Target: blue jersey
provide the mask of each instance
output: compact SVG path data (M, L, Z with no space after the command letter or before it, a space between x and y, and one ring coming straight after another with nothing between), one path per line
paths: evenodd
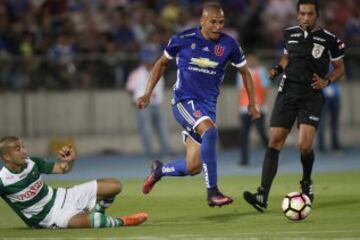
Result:
M239 67L243 66L247 63L239 45L234 39L226 34L222 33L218 40L214 41L205 39L201 33L200 28L194 28L175 35L173 35L164 51L165 56L169 59L176 58L177 69L177 80L174 86L174 92L173 105L181 100L192 99L200 101L207 105L211 111L216 112L216 108L217 98L219 94L219 87L224 77L226 64L230 61L234 67Z

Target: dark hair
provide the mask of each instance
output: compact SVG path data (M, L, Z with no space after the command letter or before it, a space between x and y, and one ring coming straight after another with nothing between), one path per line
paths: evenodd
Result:
M315 6L315 10L318 17L319 17L319 5L317 0L299 0L297 4L297 12L299 12L300 5L309 4L311 4Z

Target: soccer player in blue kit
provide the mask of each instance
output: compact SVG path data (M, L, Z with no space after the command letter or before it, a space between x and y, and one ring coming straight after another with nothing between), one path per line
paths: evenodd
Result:
M261 116L256 108L253 89L252 78L247 66L245 57L238 43L231 37L221 32L224 26L224 14L220 5L216 3L206 3L203 8L200 20L200 27L187 30L179 34L172 36L163 54L157 61L152 70L143 96L137 99L137 108L146 108L150 101L152 91L162 75L170 60L175 57L178 70L172 101L173 114L177 122L181 124L184 129L182 133L186 151L186 159L180 159L164 164L159 161L153 162L150 175L145 180L143 186L143 193L148 194L159 180L164 176L180 176L195 175L203 171L207 189L207 201L209 206L220 206L229 204L233 202L232 198L221 193L217 185L217 163L216 144L218 136L218 131L216 125L216 105L219 92L219 86L223 79L226 66L229 61L239 70L244 80L244 84L249 97L248 111L254 119Z

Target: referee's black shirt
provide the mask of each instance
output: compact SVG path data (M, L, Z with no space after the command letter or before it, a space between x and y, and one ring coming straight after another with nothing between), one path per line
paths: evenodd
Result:
M295 26L285 29L284 34L284 47L285 45L284 54L288 54L288 64L285 70L285 74L286 82L291 82L307 86L311 86L313 75L315 73L324 79L329 69L329 61L334 61L343 58L345 47L344 43L333 34L322 28L317 28L311 32L303 30L300 26Z

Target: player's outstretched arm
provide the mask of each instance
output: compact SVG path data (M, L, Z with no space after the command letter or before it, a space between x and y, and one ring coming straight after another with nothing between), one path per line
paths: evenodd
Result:
M244 86L248 95L249 100L248 109L249 112L252 116L253 121L255 119L260 118L260 114L259 110L256 107L255 95L254 93L253 80L250 72L247 66L248 65L246 65L239 68L239 71L242 77Z
M151 71L149 79L147 83L147 84L144 95L138 98L136 102L136 104L137 108L141 109L145 108L149 105L151 97L153 90L163 74L166 68L169 61L169 59L164 55L162 55L156 62L154 66Z
M75 152L71 145L65 145L67 146L63 146L59 151L59 156L58 154L59 161L54 164L54 167L52 173L59 174L67 173L68 172L72 169L73 163L75 159Z

